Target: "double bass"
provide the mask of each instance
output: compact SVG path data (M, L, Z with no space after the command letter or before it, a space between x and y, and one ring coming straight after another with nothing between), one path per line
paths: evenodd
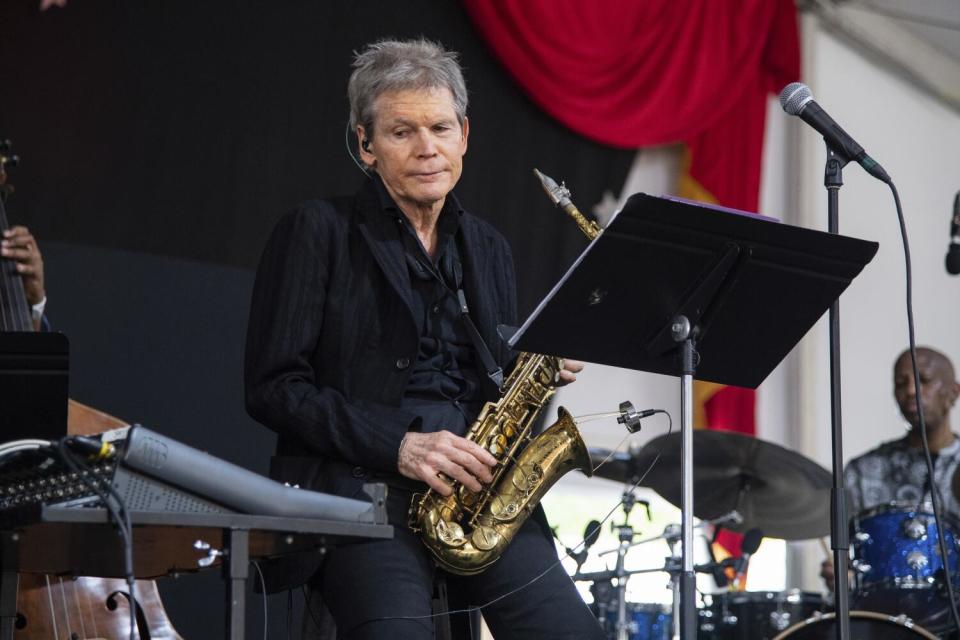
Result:
M128 640L130 631L130 606L135 606L136 631L140 640L182 640L173 627L163 607L156 584L153 580L136 580L134 603L125 580L87 577L69 577L21 573L18 577L17 612L14 627L14 640ZM33 321L22 280L12 260L0 259L0 331L33 331ZM68 406L68 434L90 435L125 426L126 422L70 399ZM0 234L9 228L4 205L13 188L7 181L6 166L16 166L19 158L11 153L10 141L2 140L0 144Z

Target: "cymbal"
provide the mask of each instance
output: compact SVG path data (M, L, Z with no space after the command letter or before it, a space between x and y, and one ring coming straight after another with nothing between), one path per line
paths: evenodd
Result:
M829 512L832 477L826 469L800 454L769 442L737 433L709 430L697 430L693 432L694 468L694 515L701 520L715 520L735 511L742 517L742 521L722 525L729 530L743 532L755 527L761 529L766 537L797 540L823 536L829 533ZM642 482L677 507L681 502L681 433L676 433L654 438L635 454L617 453L593 475L622 482L635 482L650 466L659 451L660 458ZM590 449L591 457L597 465L610 451Z
M636 463L636 456L641 452L639 448L633 451L614 451L609 449L596 447L588 447L588 451L591 461L591 466L597 469L593 472L594 476L629 484L635 483L639 479L643 472Z

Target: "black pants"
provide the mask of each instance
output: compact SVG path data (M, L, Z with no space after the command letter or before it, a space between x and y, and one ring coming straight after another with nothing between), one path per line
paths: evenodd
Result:
M320 579L323 599L336 621L340 637L351 640L372 639L428 639L433 637L434 621L430 616L436 567L419 537L410 532L405 523L410 494L391 488L388 510L396 531L393 539L359 543L336 548L329 552ZM497 562L481 574L467 577L447 575L451 609L458 605L488 605L481 612L496 640L563 638L586 640L604 638L598 622L583 601L563 567L559 565L556 550L546 528L542 510L525 523ZM543 576L515 593L511 593L545 572Z

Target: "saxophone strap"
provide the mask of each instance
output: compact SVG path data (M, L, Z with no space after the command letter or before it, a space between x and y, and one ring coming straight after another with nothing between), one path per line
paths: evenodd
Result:
M401 234L404 238L408 259L414 261L416 267L430 274L441 286L445 292L456 300L460 316L470 340L489 379L498 391L502 388L504 380L503 370L496 360L477 328L471 317L462 284L462 268L454 238L450 235L448 245L441 255L442 269L431 261L422 259L418 254L424 253L416 238L411 234ZM454 283L452 287L448 278Z
M459 286L456 291L456 295L462 319L467 330L468 335L473 343L490 380L495 384L497 389L501 389L504 382L503 371L494 358L471 318L463 289Z

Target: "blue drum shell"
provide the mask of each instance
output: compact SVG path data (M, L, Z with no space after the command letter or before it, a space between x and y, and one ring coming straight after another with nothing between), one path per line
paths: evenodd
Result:
M931 513L889 505L865 512L856 519L853 543L854 553L855 584L859 590L870 590L881 587L900 589L923 588L932 584L938 572L945 567L940 555L934 518ZM948 565L951 576L956 575L958 570L958 549L954 523L944 521L944 538L948 551Z
M628 640L669 640L672 636L672 617L670 613L670 607L665 605L641 603L626 603L626 613ZM608 638L616 639L617 612L615 607L611 607L605 613L602 623Z
M897 616L902 615L936 633L951 626L949 607L942 578L944 566L939 549L934 517L929 511L895 505L886 505L863 513L854 521L854 535L852 540L854 577L851 604L855 608ZM957 584L960 553L956 532L960 530L953 518L945 517L943 521L948 560L947 564L953 583Z

